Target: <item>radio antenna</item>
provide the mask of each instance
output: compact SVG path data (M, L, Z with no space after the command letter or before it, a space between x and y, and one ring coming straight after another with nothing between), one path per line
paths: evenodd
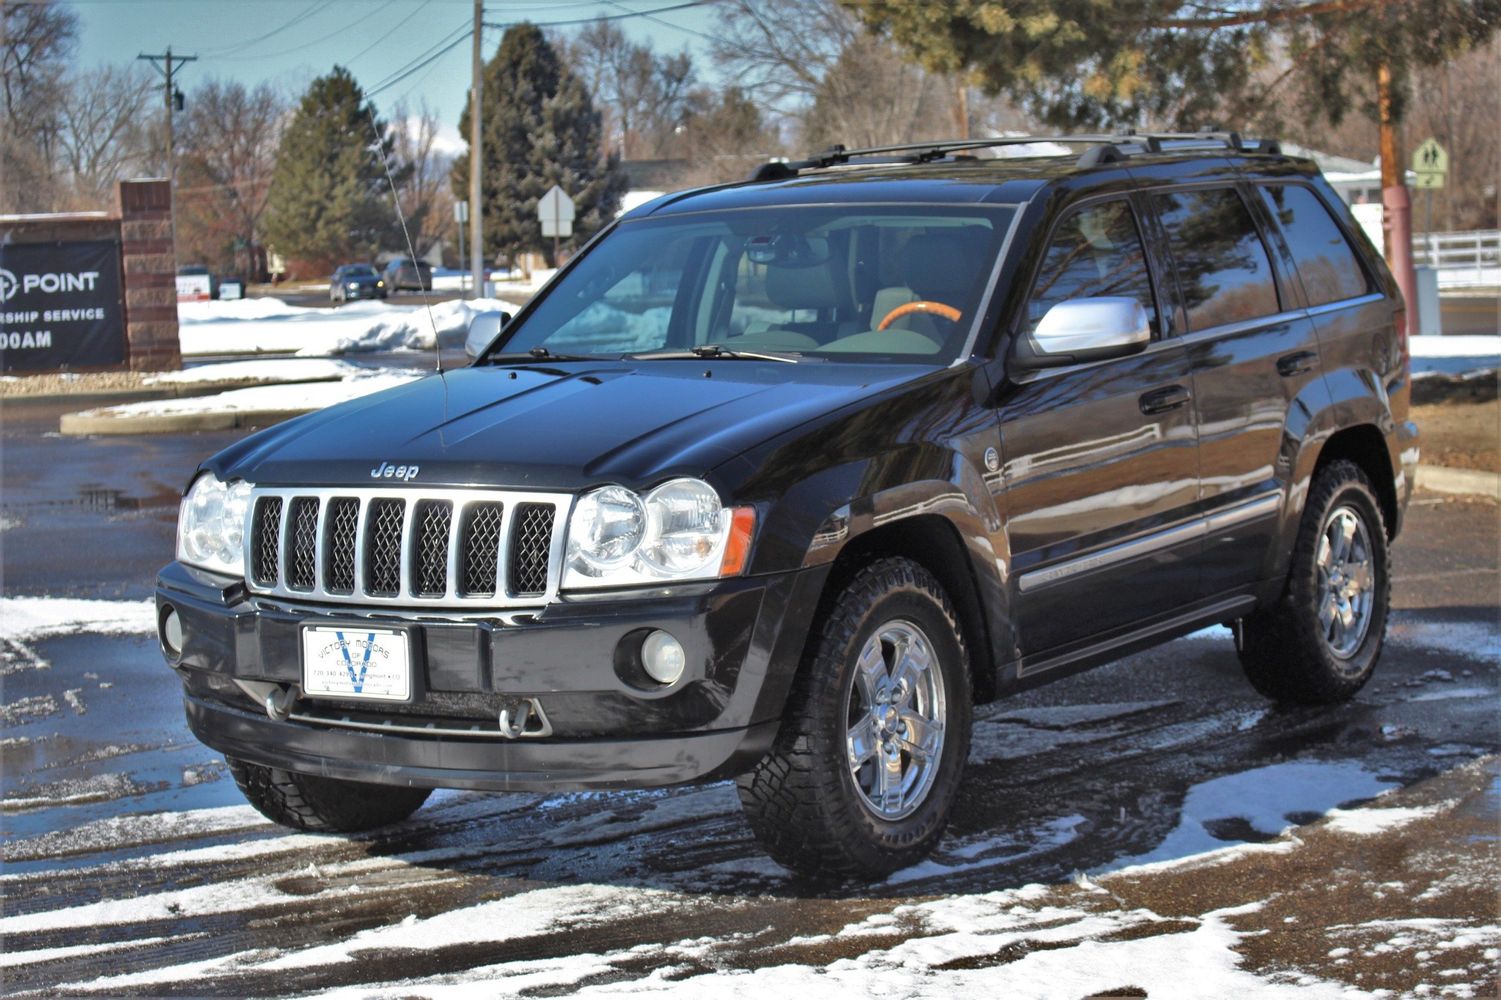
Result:
M443 381L445 396L445 419L446 415L446 379L444 375L438 332L431 308L431 286L422 288L422 276L410 234L400 203L399 196L385 150L384 141L374 117L373 105L367 101L365 111L375 139L376 145L390 190L395 211L413 267L417 274L418 282L422 292L424 308L434 339L435 370ZM404 121L400 127L407 127Z

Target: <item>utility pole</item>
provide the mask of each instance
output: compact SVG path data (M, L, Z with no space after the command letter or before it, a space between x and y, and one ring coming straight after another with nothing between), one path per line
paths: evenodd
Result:
M474 0L473 12L471 114L470 131L469 226L473 298L484 296L486 274L483 249L483 204L481 187L482 139L482 100L483 78L482 48L483 34L483 0Z
M182 108L182 94L174 85L174 73L181 64L198 60L196 56L175 56L169 45L162 55L139 54L138 60L146 60L163 76L164 83L169 194L172 200L172 221L175 249L175 164L174 113Z
M1383 214L1386 258L1405 301L1407 333L1417 333L1419 324L1416 279L1412 251L1411 208L1409 195L1405 183L1406 162L1399 154L1399 140L1393 108L1393 82L1390 66L1384 62L1377 69L1377 94Z

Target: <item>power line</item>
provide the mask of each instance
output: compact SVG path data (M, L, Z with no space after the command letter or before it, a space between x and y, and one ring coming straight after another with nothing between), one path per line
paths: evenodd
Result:
M407 23L410 19L430 5L431 0L425 0L404 17L389 30L383 34L368 46L355 55L346 60L346 65L351 64L369 52L397 30Z
M673 23L660 17L655 16L655 12L638 12L634 11L619 0L603 0L610 6L637 16L641 16L654 23L712 42L719 42L723 40L695 29Z
M627 13L561 20L540 20L528 22L539 27L560 26L593 23L597 21L612 21L640 17L648 17L652 15L704 5L705 0L688 0L686 2L640 11L631 11ZM485 27L505 28L513 26L513 22L487 22Z
M469 39L473 33L471 29L467 29L432 55L386 79L379 84L366 90L364 95L369 98L401 82L442 57L458 45Z
M332 31L313 40L276 52L223 56L217 57L222 61L257 61L267 59L277 58L311 48L347 32L348 26L342 23ZM398 0L388 0L378 8L369 15L373 16L393 5Z
M333 0L316 0L311 5L284 23L268 32L255 38L239 42L219 49L207 50L206 54L210 56L218 56L240 52L285 31L324 7L330 6Z
M422 53L416 56L366 90L367 96L377 90L382 90L406 77L450 49L454 45L473 34L467 20L450 31Z

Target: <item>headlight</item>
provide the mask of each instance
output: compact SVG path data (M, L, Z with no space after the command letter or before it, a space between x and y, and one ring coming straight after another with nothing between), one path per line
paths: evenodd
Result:
M351 281L347 283L347 288L356 290L360 287L358 281Z
M643 498L620 486L606 486L581 496L570 519L562 588L571 589L623 586L709 578L739 574L744 568L754 522L753 507L725 509L713 487L696 479L676 479L657 487Z
M244 576L243 544L250 504L251 484L239 480L226 484L207 472L194 482L181 503L176 546L178 561L231 575Z

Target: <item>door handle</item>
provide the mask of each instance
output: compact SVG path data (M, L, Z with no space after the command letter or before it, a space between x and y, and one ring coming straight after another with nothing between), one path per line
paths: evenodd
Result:
M1151 415L1182 407L1191 400L1191 392L1182 385L1173 385L1143 394L1139 400L1140 409L1145 414Z
M1276 363L1279 374L1285 377L1296 375L1313 370L1318 364L1319 358L1316 353L1309 351L1301 351L1281 357Z

